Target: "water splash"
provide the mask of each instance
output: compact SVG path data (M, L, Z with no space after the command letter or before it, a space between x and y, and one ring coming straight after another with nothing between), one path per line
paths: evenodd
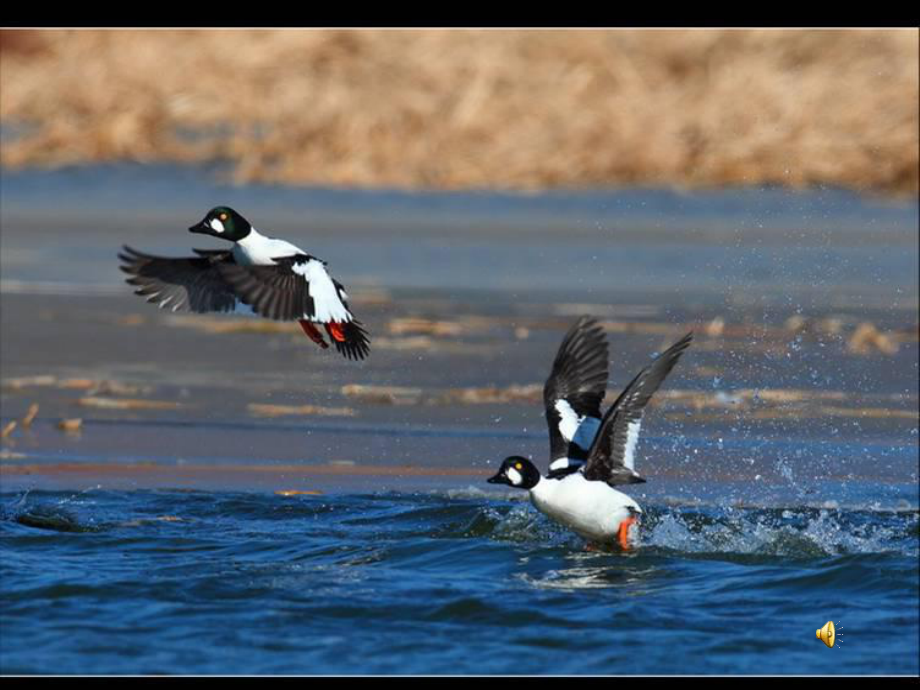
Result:
M638 553L644 550L691 557L724 557L753 556L780 560L825 558L853 554L895 553L916 556L920 551L916 537L918 526L918 511L846 511L830 508L742 508L731 506L723 508L703 505L663 506L646 506L638 533ZM494 506L482 508L472 535L514 542L540 544L550 547L584 550L585 542L528 505Z

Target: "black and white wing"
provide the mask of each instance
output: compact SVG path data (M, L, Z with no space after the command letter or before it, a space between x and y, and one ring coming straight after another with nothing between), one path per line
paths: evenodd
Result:
M173 311L184 310L202 313L234 311L238 303L236 296L223 279L220 270L222 266L235 264L231 251L209 250L195 250L198 257L171 258L148 255L125 246L119 256L123 264L120 269L131 276L125 282L136 287L135 294L146 297L148 302L155 303L162 308L169 308Z
M594 481L603 481L610 485L641 483L646 482L635 470L635 450L639 435L643 411L650 399L673 368L692 340L692 333L688 333L646 367L631 381L605 415L588 455L588 459L583 471L585 478Z
M595 319L584 315L568 332L560 346L553 364L551 373L544 386L544 403L550 438L551 463L549 476L560 476L577 470L583 463L569 461L585 459L601 421L600 405L605 395L608 375L608 346L604 331Z
M347 306L345 290L329 276L324 262L310 255L299 254L285 257L273 257L273 264L223 266L220 270L224 279L242 302L250 306L258 315L277 320L292 320L305 319L321 323L344 323L354 320Z
M312 319L316 312L316 301L311 292L311 287L303 272L295 269L308 262L318 260L306 255L275 258L275 264L244 265L238 264L221 266L221 276L242 303L249 305L256 314L275 320L285 320Z
M242 303L249 305L258 315L277 320L300 320L324 324L337 350L345 357L356 360L365 358L369 352L369 337L362 324L354 318L348 306L347 295L342 285L330 277L322 260L305 254L273 258L274 264L256 265L228 265L221 268L221 275Z
M339 353L347 358L355 360L364 359L369 354L370 346L370 339L367 331L361 322L354 318L341 326L341 339L333 332L329 332L333 342ZM347 294L343 286L337 281L333 279L333 283L340 301L350 313Z

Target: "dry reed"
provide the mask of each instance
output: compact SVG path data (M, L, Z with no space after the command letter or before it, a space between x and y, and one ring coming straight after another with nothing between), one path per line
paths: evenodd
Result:
M2 148L2 164L9 167L121 160L190 162L216 160L231 162L237 180L326 185L448 188L531 188L627 185L708 186L758 184L843 186L865 191L917 194L918 184L918 30L584 30L410 30L164 30L3 32L0 115L8 133Z

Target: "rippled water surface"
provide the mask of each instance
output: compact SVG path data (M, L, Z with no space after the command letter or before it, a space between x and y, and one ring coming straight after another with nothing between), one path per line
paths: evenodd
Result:
M422 673L449 674L917 674L920 639L918 527L918 207L915 199L885 202L827 189L801 194L762 189L685 194L652 190L574 191L532 195L301 189L221 184L205 169L135 166L4 172L0 198L0 673L241 674ZM581 313L602 319L611 346L607 404L652 357L692 329L695 341L650 404L637 450L637 468L649 482L629 489L646 512L634 552L592 551L517 495L484 483L505 455L527 455L546 468L547 438L541 390L561 338ZM232 204L266 234L287 238L323 260L348 289L356 313L372 335L371 357L359 364L314 347L294 324L159 311L132 294L116 261L121 244L172 257L221 243L185 231L215 204ZM830 619L838 628L837 644L829 650L814 635Z
M173 491L4 494L0 564L4 586L0 665L5 673L505 673L917 673L917 511L720 508L708 506L648 505L637 550L628 554L587 551L581 541L545 519L525 502L474 490L285 496L271 494ZM828 650L813 632L831 618L837 624L838 644Z

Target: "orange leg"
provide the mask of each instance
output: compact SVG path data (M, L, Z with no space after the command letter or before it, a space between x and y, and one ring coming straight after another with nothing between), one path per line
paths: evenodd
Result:
M311 322L302 319L298 321L305 334L314 342L321 346L324 349L328 348L328 345L323 338L321 334Z
M618 541L621 548L625 551L632 549L629 543L629 528L633 525L637 523L637 517L631 516L621 521L618 533Z
M337 322L332 322L323 325L330 337L339 342L345 342L346 338L343 328L343 325Z

